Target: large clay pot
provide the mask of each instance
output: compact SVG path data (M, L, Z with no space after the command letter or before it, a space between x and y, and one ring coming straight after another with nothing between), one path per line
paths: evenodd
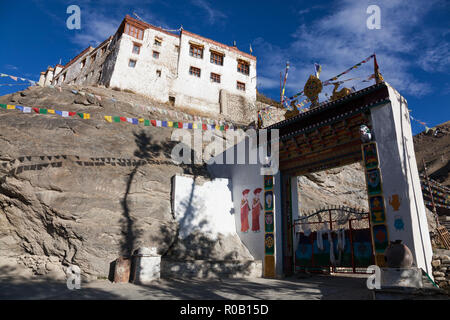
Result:
M385 251L385 256L387 267L392 268L408 268L412 267L414 261L412 253L406 245L402 243L402 240L398 240L394 241L391 241L388 247Z

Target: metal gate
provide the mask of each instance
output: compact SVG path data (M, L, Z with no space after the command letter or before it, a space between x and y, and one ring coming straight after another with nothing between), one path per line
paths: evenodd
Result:
M358 209L347 207L328 207L309 214L300 215L299 219L295 220L293 225L296 245L295 251L294 266L295 273L304 271L326 273L334 272L365 273L368 266L375 264L372 242L369 214Z

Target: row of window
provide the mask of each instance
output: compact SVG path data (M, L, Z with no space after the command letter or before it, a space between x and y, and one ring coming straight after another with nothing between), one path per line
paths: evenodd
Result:
M211 51L210 56L210 62L217 65L223 66L224 56L223 54L218 53ZM237 71L246 75L249 75L249 63L243 60L238 60ZM192 45L191 43L190 51L190 55L196 58L203 58L203 48L198 46ZM141 44L135 42L133 45L132 53L138 55L140 54ZM154 59L159 59L160 52L153 50L152 54ZM160 47L162 41L155 38L155 39L155 45L157 42Z
M138 55L140 54L140 50L141 46L140 44L134 43L132 51L132 53ZM160 53L157 51L153 50L152 54L153 58L158 59L159 59Z
M223 66L224 56L225 55L217 52L211 51L210 52L210 62L217 65ZM195 58L203 59L203 54L204 48L200 46L192 44L190 46L190 56L194 57ZM250 64L246 61L239 59L238 60L237 71L246 75L249 75L249 68Z
M196 67L191 66L189 72L189 74L200 78L201 76L201 69ZM210 78L211 82L220 83L221 83L221 76L220 74L212 73L211 71L210 76ZM245 83L237 81L237 86L235 87L239 90L245 91Z
M196 67L191 66L189 70L189 74L196 77L200 78L201 76L201 69ZM221 75L219 74L214 73L210 73L210 78L211 82L217 83L221 83ZM245 91L245 83L237 81L237 86L235 87L239 90ZM137 61L138 60L130 59L128 65L131 68L135 68ZM158 77L161 77L161 70L157 70L156 73Z
M135 27L128 24L126 24L125 29L125 33L137 39L142 40L143 38L144 30ZM191 43L189 52L190 56L201 59L203 59L204 48L200 45L196 45ZM223 66L224 59L224 55L218 52L210 51L210 62L217 65ZM237 71L245 75L249 75L249 66L250 64L246 61L238 59ZM140 50L140 44L135 43L133 47L133 53L139 54ZM162 42L162 38L155 37L154 42L154 46L161 46ZM153 55L155 58L155 55L159 57L159 52L153 51Z
M96 51L96 53L91 55L90 57L91 63L95 62L97 55L96 57L97 53ZM88 57L84 58L80 63L81 64L81 68L84 68L86 64L87 58ZM103 55L105 53L106 49L106 45L100 49L100 55Z

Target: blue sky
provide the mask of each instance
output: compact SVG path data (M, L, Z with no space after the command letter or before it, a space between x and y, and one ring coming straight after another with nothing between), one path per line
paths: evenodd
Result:
M192 0L172 1L166 0L90 1L86 0L78 1L25 0L17 1L0 0L0 28L3 48L0 52L0 73L4 73L37 80L40 72L61 60L63 65L89 45L95 46L114 33L125 15L135 12L148 23L168 29L177 29L182 25L184 29L229 45L236 41L238 48L248 53L251 45L258 62L257 70L259 91L278 100L280 72L284 70L286 61L290 61L291 66L287 82L286 95L291 96L302 90L305 82L314 69L314 62L322 64L321 79L325 80L338 74L376 52L381 72L387 82L391 84L407 99L412 116L427 123L429 127L450 120L450 2L443 0L419 1L415 0L403 1L394 0L384 1L371 0L309 1ZM373 65L371 61L340 79L359 78L352 82L347 82L346 86L354 86L358 89L366 85L359 81L373 72ZM71 3L81 7L81 30L69 30L66 26L67 15L66 10ZM367 29L366 22L368 16L365 9L372 4L378 5L381 10L381 29ZM0 95L19 90L20 86L0 86ZM418 133L425 128L413 121L413 132ZM0 78L0 84L15 83L10 78Z

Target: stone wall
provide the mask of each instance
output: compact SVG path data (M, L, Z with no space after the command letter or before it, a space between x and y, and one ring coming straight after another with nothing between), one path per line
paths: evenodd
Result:
M436 252L433 256L432 264L433 274L434 280L440 288L450 289L450 250L439 250L439 252Z

